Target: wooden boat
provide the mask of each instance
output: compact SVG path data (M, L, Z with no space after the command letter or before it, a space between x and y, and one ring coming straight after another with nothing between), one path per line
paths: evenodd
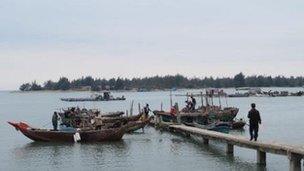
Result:
M112 113L102 114L101 117L119 117L123 115L125 113L123 112L114 112Z
M127 99L124 97L117 97L115 98L108 99L96 98L61 98L62 101L71 102L79 102L94 101L123 101Z
M240 111L238 110L240 109L231 107L229 108L219 109L213 108L207 109L209 110L203 109L198 109L197 111L193 112L180 112L179 115L181 119L182 120L186 120L191 122L194 120L205 120L207 119L212 121L217 121L217 120L225 122L231 122L236 117L238 112ZM154 115L156 115L162 117L162 121L163 120L167 122L172 121L176 121L177 117L177 115L174 115L169 112L161 111L153 111Z
M150 123L150 122L152 118L151 116L150 118L143 121L140 120L136 121L132 121L127 124L128 126L127 130L126 131L127 133L131 133L138 130L143 128Z
M27 137L32 140L34 141L51 142L75 142L75 137L78 137L79 142L93 142L112 141L116 141L122 139L126 129L126 127L122 126L117 128L105 129L95 130L91 130L81 131L83 130L75 131L56 131L44 129L40 129L34 128L25 123L21 122L17 123L9 122L8 123L14 127Z
M115 117L98 117L94 118L96 122L109 123L121 122L126 123L132 121L136 121L140 119L140 117L144 114L142 113L137 115L131 116Z
M229 122L233 121L233 120L237 115L239 111L239 109L234 107L228 107L223 109L217 108L216 107L218 106L215 106L215 108L211 108L211 110L204 110L204 112L203 113L208 116L209 119L214 120L219 120L225 122Z
M246 124L246 122L241 120L237 121L233 121L231 125L232 129L244 129L244 127Z
M110 95L110 92L104 92L103 95L98 94L94 94L90 97L86 98L61 98L62 101L71 102L76 102L93 101L115 101L126 100L126 98L124 96L120 97L114 97Z
M185 122L182 123L185 124L187 126L197 127L198 128L205 129L213 131L228 133L229 133L230 127L230 125L226 123L213 123L206 125L204 125L194 122L191 123Z

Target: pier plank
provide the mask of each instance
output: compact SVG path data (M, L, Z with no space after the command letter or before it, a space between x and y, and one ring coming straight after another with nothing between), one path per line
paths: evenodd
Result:
M184 125L170 125L169 127L174 130L192 134L203 137L204 139L208 139L217 140L227 143L231 145L235 145L241 147L253 149L257 150L261 152L265 152L270 153L284 155L288 156L290 153L295 154L301 158L303 158L304 156L304 147L302 146L297 146L285 144L274 142L249 141L246 137L235 135L220 133L221 132L210 131L198 128L186 126Z

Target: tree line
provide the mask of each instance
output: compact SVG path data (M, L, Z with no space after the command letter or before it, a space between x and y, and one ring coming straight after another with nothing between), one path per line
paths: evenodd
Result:
M69 80L67 77L62 77L56 82L49 80L41 85L34 81L31 83L26 83L21 85L19 89L22 91L54 90L77 90L87 88L93 91L110 90L129 90L133 89L142 90L165 89L178 88L206 88L210 87L217 88L240 87L300 87L304 86L304 77L302 76L297 77L291 76L292 77L276 76L277 77L259 75L245 76L242 72L233 77L215 78L211 77L195 78L188 78L184 76L178 74L173 76L168 75L166 76L159 76L140 78L126 79L128 78L120 78L102 79L98 78L94 79L93 77L89 76L73 80Z

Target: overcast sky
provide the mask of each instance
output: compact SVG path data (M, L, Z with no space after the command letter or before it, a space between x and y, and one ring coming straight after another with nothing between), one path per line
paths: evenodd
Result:
M0 89L17 89L21 83L37 80L40 84L49 79L56 80L62 75L72 79L88 75L104 78L117 77L137 77L173 74L179 73L189 77L216 76L232 76L241 71L247 75L255 74L297 76L304 74L304 0L175 0L31 0L0 0Z

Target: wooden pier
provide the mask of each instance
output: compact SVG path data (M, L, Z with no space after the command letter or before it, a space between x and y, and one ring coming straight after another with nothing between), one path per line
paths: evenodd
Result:
M227 144L226 149L227 154L233 154L234 150L234 146L237 146L257 150L257 163L259 164L266 165L266 153L271 153L275 154L284 155L288 157L290 165L290 171L301 171L301 161L304 157L304 147L301 147L283 144L273 143L267 143L259 141L255 142L256 141L250 141L246 138L241 136L234 135L221 133L188 126L180 125L166 125L170 130L176 132L184 134L188 136L193 135L202 137L204 144L208 144L210 140L215 140L220 141Z

